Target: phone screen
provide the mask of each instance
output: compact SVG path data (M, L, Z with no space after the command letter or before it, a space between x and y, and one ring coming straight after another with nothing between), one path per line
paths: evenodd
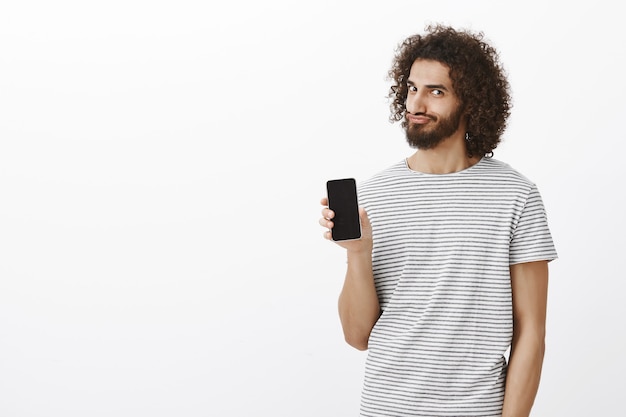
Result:
M335 226L331 229L332 238L336 241L358 239L361 237L361 229L358 208L358 203L356 187L356 181L352 178L327 180L327 191L329 208L335 212L335 216L332 220Z

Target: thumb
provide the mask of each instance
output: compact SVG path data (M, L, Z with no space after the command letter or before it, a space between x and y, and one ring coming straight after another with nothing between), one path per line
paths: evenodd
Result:
M371 225L366 211L363 207L359 207L359 215L362 229L372 230L371 229Z

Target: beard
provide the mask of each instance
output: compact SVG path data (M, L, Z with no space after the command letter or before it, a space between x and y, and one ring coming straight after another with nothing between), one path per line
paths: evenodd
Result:
M425 115L433 120L425 125L412 124L406 118L404 124L407 141L412 148L423 149L425 150L434 148L443 141L455 133L458 129L461 121L462 113L462 108L459 106L449 117L437 119L435 116Z

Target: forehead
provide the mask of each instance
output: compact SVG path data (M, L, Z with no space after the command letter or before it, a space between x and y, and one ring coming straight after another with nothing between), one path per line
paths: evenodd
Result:
M444 85L450 89L452 88L452 82L449 75L449 67L439 61L419 59L412 64L408 80L415 84L440 84Z

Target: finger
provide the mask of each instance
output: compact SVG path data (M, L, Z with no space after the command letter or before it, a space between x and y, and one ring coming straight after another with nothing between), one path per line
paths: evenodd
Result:
M320 225L329 229L331 229L334 227L334 223L331 221L325 218L322 218L318 220Z
M363 207L359 207L359 215L361 222L362 226L367 228L371 227L369 219L366 211Z
M328 206L328 199L329 198L325 197L321 199L320 204L326 206Z
M327 219L331 219L334 218L334 212L331 210L327 208L323 208L321 212L323 217Z
M325 239L330 240L332 240L332 236L330 231L325 231L323 235Z
M360 216L361 220L368 220L367 212L366 211L363 207L359 207L358 209L359 213L359 218Z

